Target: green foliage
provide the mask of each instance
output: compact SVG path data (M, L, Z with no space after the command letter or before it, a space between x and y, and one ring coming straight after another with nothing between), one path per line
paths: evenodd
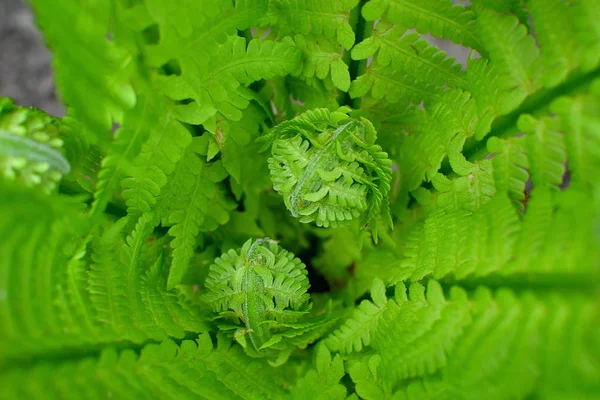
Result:
M313 305L309 303L310 296L306 292L309 287L305 266L294 255L283 249L273 240L267 239L248 240L239 251L231 250L217 258L210 268L205 284L207 292L202 299L224 320L239 326L235 331L233 336L246 350L249 355L256 357L264 357L274 353L270 349L288 351L290 346L288 339L309 332L305 329L320 325L307 323L305 316ZM221 328L231 329L226 322ZM292 332L298 330L303 332Z
M38 186L43 192L50 192L55 189L57 183L62 177L70 172L70 164L60 152L63 142L58 136L58 124L55 120L38 110L33 109L27 110L15 107L11 101L5 98L0 100L0 176L5 179L12 180L28 186Z
M474 0L465 3L446 0L190 0L175 2L164 0L33 0L31 6L53 56L57 85L69 112L62 120L0 98L0 379L1 398L320 399L600 399L600 262L600 7L596 0ZM472 50L468 60L455 60L436 47L445 41Z
M374 224L380 213L385 221L391 223L386 197L390 188L391 176L391 162L380 146L375 145L376 133L372 125L366 120L352 120L342 110L331 113L326 109L317 109L303 114L292 120L280 124L270 132L268 141L272 142L271 155L268 162L274 189L282 195L286 206L292 215L304 223L316 222L316 226L335 227L350 223L354 219L361 217L362 223ZM374 237L377 241L377 229L374 229Z

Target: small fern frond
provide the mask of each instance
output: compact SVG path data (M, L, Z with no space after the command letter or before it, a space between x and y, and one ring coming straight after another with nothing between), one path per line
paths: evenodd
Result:
M133 341L138 342L144 339L144 335L134 328L132 311L126 295L126 276L118 260L118 255L114 250L122 242L121 233L128 221L127 219L122 219L105 231L93 244L92 262L89 273L89 285L88 290L96 312L95 319L121 336Z
M174 338L183 339L186 332L204 332L208 330L207 320L207 316L201 312L197 306L190 305L186 304L184 299L175 292L163 290L167 285L164 272L168 269L168 265L165 265L163 258L159 256L154 263L148 270L143 278L144 282L142 289L142 299L156 323L162 328L169 337Z
M363 300L354 310L351 318L346 319L340 328L328 336L325 340L327 347L333 350L343 353L360 352L364 346L370 346L373 333L377 328L386 309L387 301L384 283L380 280L374 279L370 294L373 301Z
M121 181L122 195L125 200L130 214L138 215L155 209L157 199L167 182L167 178L173 171L176 165L184 154L186 148L191 144L191 135L175 118L185 106L172 106L161 96L141 97L139 101L147 110L144 120L132 120L133 123L148 131L148 137L135 158L131 161L130 165L126 170L126 177ZM169 113L163 113L159 111L170 107L173 111Z
M310 370L302 377L298 380L291 393L291 398L295 400L300 400L310 398L321 398L335 400L346 399L346 388L338 382L345 374L343 361L339 355L332 356L330 352L325 345L319 345L316 352L315 368Z
M442 94L443 90L430 83L425 80L417 80L416 77L407 73L403 66L395 67L391 64L385 67L381 67L375 63L369 67L364 75L359 76L356 80L352 81L349 92L352 98L358 98L364 96L369 93L377 100L385 99L386 101L395 105L401 110L405 110L411 105L417 105L423 102L430 104Z
M161 210L163 216L163 225L170 226L169 233L174 239L171 244L173 251L173 258L167 288L172 288L180 282L185 273L197 243L197 238L202 228L207 231L216 229L220 225L225 224L229 219L228 213L232 210L233 204L225 199L216 184L223 180L227 175L222 166L221 162L207 164L196 154L195 149L198 142L196 139L188 148L175 172L169 179L169 183L163 194L164 198L161 203L165 205Z
M530 171L532 182L535 187L541 187L552 186L557 188L561 185L565 171L566 157L566 153L563 133L559 131L559 127L556 120L550 117L537 120L531 116L526 114L521 116L518 122L518 128L526 133L526 145Z
M305 79L316 77L324 81L329 75L335 87L344 92L348 91L350 84L350 75L348 66L342 59L342 54L339 49L339 46L332 41L326 39L317 41L314 38L297 35L293 39L300 50L304 53L302 72L298 75Z
M33 6L38 24L44 31L46 43L52 49L57 83L61 95L67 106L71 107L70 116L74 117L84 125L94 141L104 144L108 143L113 122L120 122L124 111L132 108L136 102L136 95L130 81L133 74L131 67L132 54L128 50L112 41L107 39L111 19L110 10L103 1L93 1L84 4L62 1L56 2L33 1ZM81 76L77 83L73 81L72 76Z
M512 138L504 140L496 137L491 137L487 142L487 149L493 157L492 159L494 179L495 186L498 192L507 193L513 203L519 210L523 210L523 202L525 198L526 183L529 177L529 163L523 142L520 138Z
M467 84L461 66L452 58L446 58L446 54L424 40L421 40L418 33L408 33L397 26L388 27L383 23L379 23L371 36L352 48L352 58L356 60L363 60L377 56L372 62L382 67L391 65L396 69L418 73L419 80L438 86L442 86L446 83L450 87L466 88Z
M143 398L182 399L204 398L228 400L233 399L281 399L286 393L281 387L286 382L284 373L269 367L264 360L248 360L239 348L229 346L225 340L220 340L217 348L213 347L210 336L201 334L196 341L186 340L179 345L169 340L156 344L150 344L143 347L139 356L134 350L118 351L108 347L98 355L85 358L80 361L66 361L57 368L51 368L45 363L26 370L15 367L3 374L0 379L5 394L11 398L22 398L43 396L51 398L85 397L91 399L106 398L106 392L117 398Z
M503 91L510 92L515 102L520 103L527 96L541 88L541 67L538 49L532 36L528 34L527 28L520 24L516 17L509 15L502 15L490 9L482 8L477 10L477 25L479 34L489 54L489 58L496 68L499 75L499 85Z
M585 376L579 374L580 362L572 361L583 354L582 346L576 345L561 352L556 346L556 340L566 334L578 339L574 343L585 343L585 338L593 334L589 320L597 315L597 301L583 295L573 302L567 301L566 297L555 294L535 296L529 292L519 295L504 289L492 294L488 289L478 289L473 296L473 321L469 329L458 339L447 365L437 376L426 377L411 382L394 395L394 399L432 398L439 399L454 399L458 393L469 394L460 398L476 399L484 396L490 399L523 398L535 393L557 395L562 398L593 398L598 388L598 369ZM588 360L595 366L598 361L598 352ZM542 375L552 378L539 380Z
M328 0L324 1L310 0L269 0L269 11L266 17L269 25L277 28L280 37L297 33L304 35L313 34L317 38L324 37L330 39L335 38L339 44L349 51L354 44L355 35L349 23L349 11L357 5L358 0Z
M145 99L141 98L138 102L134 109L125 113L122 126L115 133L113 142L108 148L106 156L103 158L100 171L98 173L98 180L94 194L94 201L91 209L91 213L96 215L101 214L120 188L120 182L125 176L130 167L132 162L141 150L142 146L146 141L153 127L151 123L154 119L155 111L152 107L151 99Z
M283 249L272 239L248 240L240 250L232 250L217 258L210 268L205 284L207 292L202 298L208 306L220 313L221 317L231 319L234 324L240 326L235 335L236 340L244 347L248 354L254 357L278 357L280 352L273 352L272 346L279 343L283 337L283 333L278 332L277 327L286 327L286 324L273 324L269 317L276 318L281 315L282 319L296 321L311 308L310 297L306 292L309 286L305 265L291 253ZM250 343L246 344L246 335ZM282 348L286 353L290 349Z
M382 357L380 366L390 385L405 378L433 373L447 364L447 355L455 348L457 339L465 328L471 321L466 293L461 288L453 288L446 300L439 282L430 280L426 288L420 284L412 284L407 295L403 285L396 286L395 302L390 304L373 336L372 347Z
M477 111L475 102L471 99L469 93L458 90L454 91L448 91L431 107L431 111L416 111L414 117L422 121L419 128L403 139L402 144L403 148L402 157L399 161L400 169L404 174L402 185L405 189L411 191L417 188L423 180L431 180L436 174L439 169L444 158L448 153L451 139L460 135L464 139L474 135L478 125Z
M564 140L566 145L568 167L571 172L571 178L575 181L593 185L600 173L600 121L597 110L597 103L600 98L600 81L596 80L591 84L590 93L571 98L563 97L556 100L551 106L551 110L560 117L560 128L565 134Z
M391 175L390 161L379 145L375 145L376 133L371 123L364 119L360 121L351 119L343 110L334 112L324 109L316 109L305 113L295 119L280 124L265 138L271 146L272 156L268 161L274 187L283 197L288 210L303 223L316 222L317 226L332 227L347 224L363 215L360 222L374 224L381 213L385 222L390 222L387 195L390 189ZM377 240L377 229L374 228L374 239Z
M544 68L544 85L552 88L564 81L569 73L581 64L582 48L578 46L578 37L575 31L576 26L572 18L571 8L567 3L560 1L543 2L536 0L527 0L527 6L532 16L536 37L541 49L541 55Z
M91 222L83 213L85 208L80 199L58 195L49 196L41 193L34 188L25 188L12 182L1 180L0 185L0 265L0 290L3 299L0 303L0 339L4 345L0 348L3 362L18 359L26 359L31 356L68 346L72 348L83 347L100 340L101 328L96 324L89 326L94 315L89 296L83 288L77 286L86 283L81 263L85 262L86 234ZM14 266L18 266L19 274L15 273Z
M577 39L575 43L580 44L579 50L583 52L581 65L583 70L588 71L598 66L600 62L600 30L595 22L600 14L600 6L593 0L582 0L573 4L572 10L573 14L572 20L576 26Z
M284 76L297 70L300 66L302 53L289 38L280 42L255 40L246 43L246 39L239 37L229 37L226 42L216 47L214 53L210 54L208 58L197 59L190 55L180 60L182 75L157 76L155 80L157 87L174 101L192 99L201 107L210 106L232 120L238 120L242 117L240 110L246 108L249 102L238 88L262 79L270 79L276 76Z
M479 39L474 13L470 8L459 5L454 5L451 0L374 0L367 3L361 12L367 21L372 21L382 18L387 21L407 29L413 29L422 34L429 33L433 36L443 38L458 44L463 44L484 54L486 49Z

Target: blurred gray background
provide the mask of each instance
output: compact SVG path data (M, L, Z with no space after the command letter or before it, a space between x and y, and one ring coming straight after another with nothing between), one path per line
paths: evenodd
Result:
M42 38L35 25L31 11L23 0L0 0L0 96L6 96L14 98L17 104L25 106L35 106L55 116L64 116L64 109L61 103L56 97L51 68L51 54L46 48Z
M51 67L51 54L45 46L43 39L35 24L32 13L24 0L0 0L0 96L12 97L20 105L37 107L55 116L63 116L65 112L64 108L56 96ZM464 64L469 53L467 49L447 41L434 38L427 35L428 40Z

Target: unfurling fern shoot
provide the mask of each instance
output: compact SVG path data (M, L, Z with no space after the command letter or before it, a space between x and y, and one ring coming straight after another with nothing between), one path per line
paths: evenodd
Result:
M317 226L328 227L338 227L361 217L361 225L372 224L380 217L391 225L387 195L390 189L391 175L391 161L379 145L375 144L376 132L371 122L363 118L356 120L348 116L349 108L341 108L334 112L324 109L311 110L289 121L284 122L274 128L268 136L272 154L268 162L274 189L283 196L285 204L289 211L303 223L315 222ZM375 240L377 232L373 229Z
M234 337L245 349L248 354L255 357L265 357L280 356L281 351L290 349L283 337L296 336L289 332L300 327L297 323L311 308L310 297L307 292L309 285L305 265L291 253L283 249L273 240L266 238L254 240L248 240L241 249L228 251L216 259L210 268L205 284L207 291L203 298L219 314L219 318L234 324L221 324L221 328L235 329ZM302 328L306 328L309 324L302 324Z
M59 122L41 111L33 108L29 109L16 106L10 99L0 99L0 179L7 179L27 186L39 188L42 192L49 193L53 191L62 177L70 172L70 164L61 152L63 143L59 136Z

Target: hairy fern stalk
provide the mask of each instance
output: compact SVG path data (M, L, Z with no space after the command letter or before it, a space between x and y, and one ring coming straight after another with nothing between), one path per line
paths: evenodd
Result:
M0 398L10 399L403 399L600 399L600 3L596 0L89 0L31 0L37 23L54 55L55 80L69 113L59 120L0 98ZM456 61L435 45L469 49L469 59Z

